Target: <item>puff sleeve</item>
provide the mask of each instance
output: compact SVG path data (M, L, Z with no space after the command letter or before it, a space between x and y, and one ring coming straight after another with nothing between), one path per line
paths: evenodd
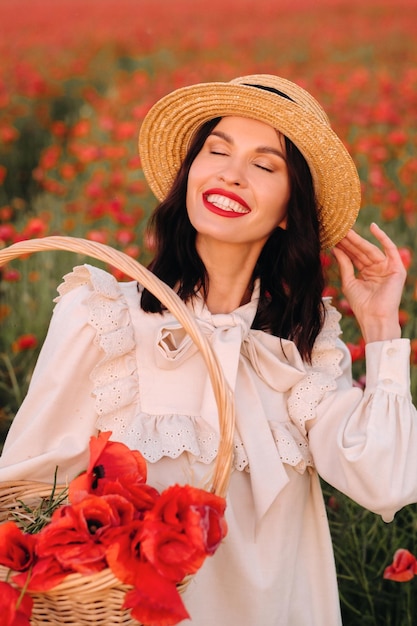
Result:
M406 505L417 501L417 412L411 400L409 367L410 343L406 338L397 340L371 343L366 346L367 385L364 391L350 385L350 359L346 348L342 349L343 357L340 363L340 374L336 379L336 388L326 393L317 408L315 418L309 422L309 441L316 468L325 480L363 506L382 516L385 521L391 521L396 511Z
M0 481L27 479L52 482L55 469L59 465L58 482L65 482L87 466L89 437L96 434L94 400L92 395L90 375L100 356L98 346L94 343L95 331L88 322L88 300L90 293L88 286L80 284L59 301L54 310L47 335L34 371L29 390L11 426L0 461Z

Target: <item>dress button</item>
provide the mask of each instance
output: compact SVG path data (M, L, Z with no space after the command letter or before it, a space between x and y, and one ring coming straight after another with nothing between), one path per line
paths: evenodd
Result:
M387 378L383 380L383 383L386 385L391 385L393 382L393 380L389 378Z
M391 356L395 354L396 353L396 349L391 347L387 351L387 355Z

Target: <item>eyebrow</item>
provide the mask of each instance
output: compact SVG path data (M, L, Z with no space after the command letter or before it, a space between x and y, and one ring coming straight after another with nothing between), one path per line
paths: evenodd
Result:
M286 161L285 154L281 151L273 147L267 146L258 146L255 151L260 154L272 154L277 156L285 161ZM234 143L233 138L228 134L218 130L213 130L209 136L217 136L233 146Z

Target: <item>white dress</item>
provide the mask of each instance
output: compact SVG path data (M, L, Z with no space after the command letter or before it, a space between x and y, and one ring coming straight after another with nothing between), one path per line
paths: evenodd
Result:
M314 346L312 365L304 364L294 344L250 328L256 310L258 296L256 288L251 302L228 314L211 314L199 299L193 305L195 315L221 360L227 380L236 393L236 426L233 469L227 500L228 535L214 557L208 558L183 596L193 626L336 626L341 623L332 547L318 475L389 522L400 507L417 500L417 417L409 392L409 340L378 342L367 345L367 391L352 386L349 352L339 338L339 313L326 301L326 323ZM203 356L172 315L143 313L136 283L118 283L110 274L90 266L81 266L65 277L27 397L13 423L0 460L0 481L26 479L51 482L56 465L60 466L58 480L67 481L87 466L88 439L99 430L112 430L112 437L140 450L148 461L148 482L161 490L169 484L190 482L201 487L210 475L218 444L218 414Z

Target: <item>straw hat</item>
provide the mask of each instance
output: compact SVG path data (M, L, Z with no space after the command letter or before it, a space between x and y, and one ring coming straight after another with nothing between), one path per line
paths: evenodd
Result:
M321 245L325 248L334 246L354 224L360 207L360 184L356 168L344 145L331 128L327 116L317 101L301 87L285 79L271 75L250 75L235 79L228 83L218 82L198 84L178 89L162 98L150 109L142 124L139 137L139 148L143 170L152 191L160 201L165 198L174 180L195 132L205 122L216 117L231 116L247 117L267 123L288 137L299 149L307 161L313 178L319 209Z

